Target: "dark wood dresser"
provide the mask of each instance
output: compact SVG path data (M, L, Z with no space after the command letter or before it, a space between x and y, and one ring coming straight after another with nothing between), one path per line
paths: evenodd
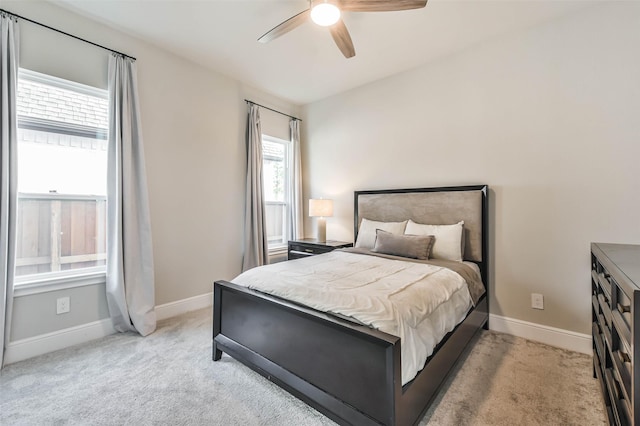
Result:
M592 324L594 377L597 377L601 387L609 423L613 425L640 425L640 347L640 304L640 245L591 243Z

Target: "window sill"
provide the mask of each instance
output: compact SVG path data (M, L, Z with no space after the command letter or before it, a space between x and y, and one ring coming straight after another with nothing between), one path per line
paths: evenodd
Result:
M287 247L278 247L270 250L269 251L269 263L271 264L280 262L285 261L288 259L288 252Z
M278 247L271 249L268 250L268 255L271 256L275 256L285 254L289 253L288 252L288 247L286 246L282 246L284 247Z
M19 297L85 286L103 284L106 282L106 272L104 268L93 268L76 272L55 273L21 277L17 278L14 284L14 297Z

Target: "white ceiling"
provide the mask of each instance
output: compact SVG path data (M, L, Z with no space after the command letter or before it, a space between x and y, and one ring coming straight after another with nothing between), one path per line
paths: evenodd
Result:
M396 12L360 13L344 13L343 18L355 45L356 57L346 60L335 45L328 31L310 22L267 44L258 43L257 38L280 22L309 7L306 0L63 0L54 0L56 4L154 44L181 56L293 103L303 105L406 70L508 33L518 31L577 11L594 3L590 1L534 0L430 0L424 9Z

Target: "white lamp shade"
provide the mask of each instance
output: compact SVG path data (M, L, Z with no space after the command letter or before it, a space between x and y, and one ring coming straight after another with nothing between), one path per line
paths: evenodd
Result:
M309 199L309 217L329 217L333 216L333 201L329 199Z

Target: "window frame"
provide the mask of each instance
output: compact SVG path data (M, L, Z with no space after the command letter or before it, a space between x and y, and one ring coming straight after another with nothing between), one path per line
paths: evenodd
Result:
M106 129L90 126L86 126L70 123L63 123L58 121L17 115L17 127L21 129L35 130L39 131L106 140L108 136ZM37 72L23 68L19 68L18 77L18 81L25 80L51 86L58 88L108 100L109 96L107 90L93 87Z
M92 267L14 276L14 297L18 297L35 294L91 285L106 284L106 265ZM108 130L101 128L19 115L16 117L18 129L32 130L51 133L55 133L104 140L108 140ZM109 99L108 91L106 90L63 79L23 68L19 68L18 80L27 80L103 99ZM60 199L69 198L64 194L59 194ZM19 193L17 197L24 195Z
M282 253L287 251L288 242L291 238L290 232L291 226L291 215L290 213L292 200L290 200L292 180L291 160L292 154L292 145L291 141L268 135L263 133L262 136L262 141L284 145L284 155L283 164L285 168L285 176L284 201L270 201L264 200L265 206L265 216L267 205L279 205L284 207L285 213L283 216L283 239L280 243L272 245L268 243L268 253L271 255ZM263 146L263 170L265 159Z

